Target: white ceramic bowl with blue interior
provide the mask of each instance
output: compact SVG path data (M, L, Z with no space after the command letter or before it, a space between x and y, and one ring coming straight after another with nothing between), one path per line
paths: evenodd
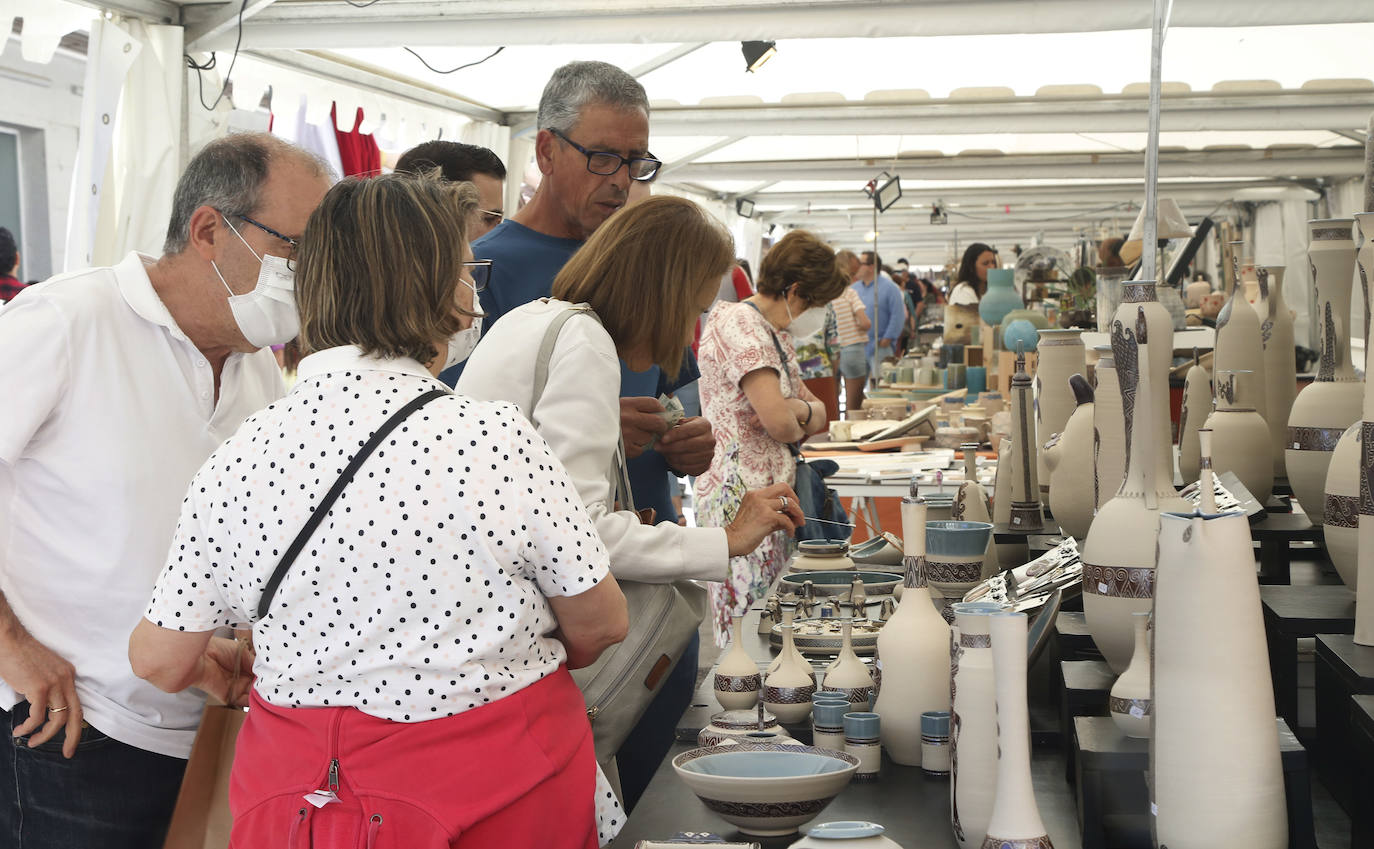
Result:
M816 817L849 782L859 765L858 760L849 754L816 747L765 743L741 743L733 746L697 748L678 755L672 762L675 771L709 809L747 834L763 836L787 835L796 832L798 827Z
M925 574L929 584L947 598L961 599L965 593L984 578L984 556L993 526L989 523L954 520L941 520L926 522L926 537L927 547Z

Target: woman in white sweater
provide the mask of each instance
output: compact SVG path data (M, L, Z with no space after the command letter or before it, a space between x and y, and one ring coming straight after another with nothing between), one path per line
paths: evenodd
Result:
M683 527L669 523L646 526L634 512L617 509L614 481L620 430L620 361L641 372L656 364L667 374L677 374L697 320L715 299L720 279L734 261L733 241L727 231L692 202L675 197L651 197L619 213L599 228L565 266L554 281L551 299L534 301L508 313L492 326L468 361L455 391L480 399L512 401L527 416L569 472L610 554L612 574L618 578L656 583L688 579L723 581L731 558L752 552L771 533L801 526L802 515L792 488L784 482L748 493L733 521L723 528ZM539 397L535 397L536 360L544 333L555 319L579 303L591 308L574 313L560 330L548 364L547 381Z

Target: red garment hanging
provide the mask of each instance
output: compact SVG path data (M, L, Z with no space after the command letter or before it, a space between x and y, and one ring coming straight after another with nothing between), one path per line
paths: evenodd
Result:
M353 128L347 132L339 130L336 116L337 104L331 104L331 124L335 130L341 161L344 169L344 176L375 176L381 173L381 153L373 135L360 133L358 129L363 121L363 111L361 107L357 108Z

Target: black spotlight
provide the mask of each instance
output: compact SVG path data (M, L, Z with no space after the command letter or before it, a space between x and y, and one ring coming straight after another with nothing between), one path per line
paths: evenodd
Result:
M742 51L746 64L746 72L754 72L776 53L775 41L742 41Z

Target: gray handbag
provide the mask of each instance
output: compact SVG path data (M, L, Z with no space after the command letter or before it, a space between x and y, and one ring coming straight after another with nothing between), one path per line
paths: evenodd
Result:
M628 603L629 629L625 640L604 652L593 665L571 672L582 691L594 736L596 759L605 767L640 719L699 629L708 609L706 590L689 580L659 584L623 580L617 581ZM547 328L536 357L531 414L547 383L550 359L562 326L578 311L597 317L589 304L577 304L558 315ZM636 513L627 473L623 439L618 440L613 485L622 508Z

